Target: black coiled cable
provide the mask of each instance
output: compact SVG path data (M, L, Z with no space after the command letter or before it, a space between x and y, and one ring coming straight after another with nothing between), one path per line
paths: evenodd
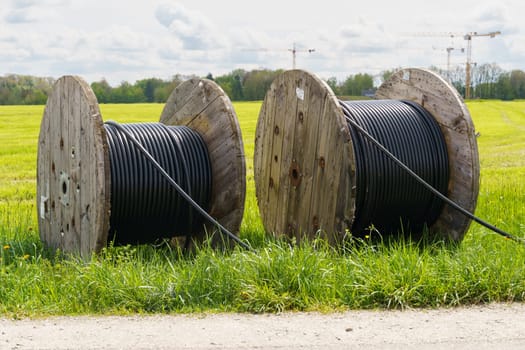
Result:
M383 234L403 232L417 237L424 228L432 225L438 218L443 206L443 201L428 190L405 171L392 162L352 124L358 124L418 175L441 193L446 196L449 179L448 155L445 141L440 129L433 117L422 107L410 101L381 100L371 101L339 101L348 120L354 148L356 164L356 215L352 228L353 233L361 235L373 227Z
M203 219L154 166L151 162L142 155L126 134L113 124L106 123L105 128L108 138L111 173L111 201L110 236L117 244L153 242L158 239L176 236L188 236L202 227ZM199 206L207 211L211 195L212 177L210 162L207 147L199 134L185 126L169 126L159 123L120 124L119 126L139 141L166 171Z

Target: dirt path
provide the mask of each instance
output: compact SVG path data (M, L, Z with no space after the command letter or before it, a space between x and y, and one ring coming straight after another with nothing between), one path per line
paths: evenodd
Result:
M323 349L456 349L525 349L525 304L495 304L486 306L453 309L394 311L355 311L332 314L304 313L288 313L277 315L261 315L237 314L153 316L112 317L57 317L45 319L16 321L0 318L0 349Z

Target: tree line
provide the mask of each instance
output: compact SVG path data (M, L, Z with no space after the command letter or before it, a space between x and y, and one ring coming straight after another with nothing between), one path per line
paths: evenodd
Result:
M113 88L105 79L91 83L91 86L100 103L144 103L153 102L164 103L174 88L185 80L196 76L176 75L167 80L152 78L139 80L132 84L125 81ZM473 98L510 100L515 99L525 99L525 72L518 70L506 71L495 64L484 64L473 68L472 85ZM284 70L275 70L261 69L248 71L237 69L227 74L215 77L210 73L205 77L216 82L228 95L232 101L251 101L263 99L272 82ZM0 78L0 105L16 105L45 104L55 82L54 78L45 78L23 75L10 74ZM372 95L374 91L374 86L384 81L399 69L385 70L376 76L365 73L360 73L348 76L345 80L340 81L333 76L325 80L337 96L347 97ZM465 93L465 72L464 67L458 66L449 72L436 67L430 67L454 85L461 95Z

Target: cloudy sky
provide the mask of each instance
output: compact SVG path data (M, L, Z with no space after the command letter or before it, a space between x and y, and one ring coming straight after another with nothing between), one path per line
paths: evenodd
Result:
M473 61L480 63L496 63L505 69L525 69L525 2L521 0L478 0L474 1L454 0L423 1L415 0L381 1L321 0L266 0L262 1L204 0L0 0L0 75L13 73L56 77L67 74L81 75L89 82L106 78L113 86L125 80L130 82L149 77L168 79L175 74L219 75L240 68L248 70L258 68L292 68L292 54L288 51L295 43L297 50L297 67L315 72L325 78L334 76L340 79L360 72L373 74L396 67L426 67L433 65L446 68L448 46L456 49L450 52L452 65L464 64L466 43L461 34L472 32L484 33L499 30L503 34L492 39L483 37L473 39ZM456 33L452 38L446 33Z

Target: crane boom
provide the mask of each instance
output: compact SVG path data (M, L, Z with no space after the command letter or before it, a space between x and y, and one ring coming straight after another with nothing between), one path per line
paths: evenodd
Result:
M296 67L296 54L299 52L312 53L316 51L316 50L312 48L310 49L306 49L302 50L296 48L296 44L294 42L292 48L286 49L270 49L266 48L250 49L244 49L241 51L251 51L278 52L282 52L286 51L292 53L292 66L294 70Z
M296 45L297 44L293 43L293 47L292 49L288 49L288 51L292 52L293 60L293 69L296 69L296 53L299 52L305 52L310 53L315 52L315 49L299 50L296 49Z

